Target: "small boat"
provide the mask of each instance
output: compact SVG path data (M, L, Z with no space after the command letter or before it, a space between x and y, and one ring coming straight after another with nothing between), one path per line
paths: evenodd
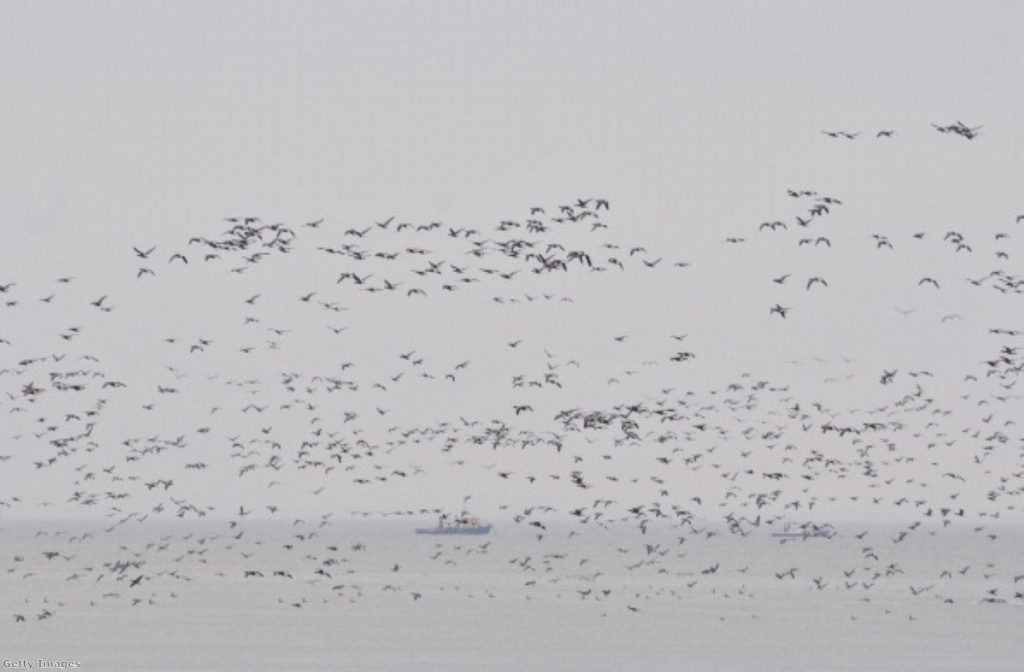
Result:
M416 534L431 535L484 535L489 534L492 528L491 524L482 525L478 517L462 515L453 521L448 521L446 516L443 515L439 517L437 526L432 528L418 528L415 530Z

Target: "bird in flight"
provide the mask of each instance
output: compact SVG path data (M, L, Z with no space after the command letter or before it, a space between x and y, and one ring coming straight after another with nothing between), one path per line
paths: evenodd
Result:
M823 286L827 287L828 285L827 281L820 277L816 276L809 279L807 283L806 288L808 291L815 284L820 284Z
M854 139L862 133L860 132L856 132L852 133L844 131L827 131L823 130L820 132L831 138L840 138L840 137L851 140Z
M941 126L933 123L932 125L939 133L951 133L962 136L971 141L979 135L978 131L983 127L982 126L974 127L969 127L958 119L955 124L945 126Z

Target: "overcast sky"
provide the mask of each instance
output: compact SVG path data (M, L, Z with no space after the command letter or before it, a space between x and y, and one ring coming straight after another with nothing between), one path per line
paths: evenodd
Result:
M936 368L955 381L993 349L983 336L993 326L1021 327L1018 300L969 286L963 279L1019 263L1024 233L1013 218L1024 210L1022 161L1024 105L1024 5L1011 2L558 2L173 2L0 2L0 283L17 282L22 312L0 311L0 335L14 342L5 362L60 349L57 331L79 323L88 331L79 348L99 354L114 374L151 388L168 365L191 366L195 360L160 349L163 337L216 339L238 347L244 297L263 292L265 322L304 333L323 329L323 320L294 313L294 296L310 291L330 292L351 311L336 320L353 331L339 351L320 335L279 352L214 355L191 372L272 377L282 371L334 370L345 358L361 361L366 380L397 373L396 354L414 348L443 364L474 360L465 383L443 395L427 389L393 405L408 418L507 415L509 375L544 368L548 352L585 363L578 386L551 402L553 409L609 403L654 392L656 380L612 393L603 381L648 358L646 348L669 333L690 333L686 346L698 354L680 387L711 387L748 371L783 382L800 381L808 397L833 395L822 377L858 374L836 397L845 404L871 403L881 368ZM598 278L574 276L543 286L576 302L531 308L496 306L491 290L418 302L370 300L335 286L336 267L314 255L315 246L344 242L342 231L388 218L491 230L498 222L594 195L608 198L613 239L690 268ZM226 228L223 217L250 214L295 225L325 217L325 226L304 237L302 257L241 278L205 269L167 270L166 257L196 235L215 236ZM844 201L828 218L828 235L844 242L827 257L758 231L758 223L800 214L786 188L816 190ZM118 421L142 434L178 435L181 408L151 415L123 407ZM138 280L132 246L159 246L158 278ZM63 274L78 277L64 304L46 312L37 303ZM979 253L955 256L940 236L951 228L966 234ZM936 132L932 125L958 121L984 128L975 141ZM1013 231L1010 262L995 263L993 234ZM511 362L504 343L522 337L532 354ZM101 318L87 303L104 293L117 310ZM828 291L806 292L802 283L815 274L829 278ZM928 293L917 284L923 275L941 278L942 291ZM785 323L767 313L775 302L795 308ZM855 141L829 139L821 130L862 132ZM893 238L893 253L877 251L872 233ZM628 355L613 349L612 335L633 337ZM195 403L193 430L217 393ZM782 294L771 278L790 272L796 279ZM825 358L830 368L806 372L809 357ZM911 233L929 231L927 242L915 247ZM897 130L891 139L875 138L881 128ZM743 247L722 242L728 237L746 237Z

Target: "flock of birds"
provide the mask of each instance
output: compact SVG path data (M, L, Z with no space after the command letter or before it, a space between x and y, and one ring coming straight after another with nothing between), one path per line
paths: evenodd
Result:
M178 322L177 333L151 333L141 318L132 337L159 369L150 372L98 353L102 345L120 347L110 321L122 310L117 293L68 274L42 287L14 278L0 278L4 324L33 324L32 339L0 333L2 526L49 516L24 538L7 528L3 572L34 586L32 598L0 598L8 623L27 624L61 616L73 586L89 605L141 606L176 600L200 574L272 584L284 609L392 595L426 604L433 590L460 591L458 581L434 589L403 573L410 563L444 573L499 559L519 580L515 597L529 600L545 584L561 597L636 613L658 598L682 600L693 591L753 601L764 581L783 589L849 597L853 603L884 610L915 618L933 604L1024 605L1024 568L996 561L961 565L941 548L998 548L1024 494L1018 378L1024 366L1024 330L1008 324L978 325L977 338L989 354L969 371L931 371L892 366L866 373L853 360L827 363L845 378L877 378L878 402L866 408L824 403L809 389L752 372L736 373L725 386L703 386L679 373L701 354L684 332L634 333L616 323L605 344L634 363L609 371L604 362L565 354L517 334L479 347L498 351L514 373L497 381L476 355L449 361L426 345L391 351L382 344L370 362L346 358L346 339L360 330L360 314L404 306L379 301L445 301L465 294L470 305L532 306L575 304L568 275L670 273L682 283L697 261L616 238L608 198L580 198L562 205L529 207L521 216L478 228L387 217L358 226L334 225L325 218L292 225L231 216L220 234L199 233L171 249L152 243L125 246L124 269L144 296L147 282L183 283L190 274L234 278L245 294L230 304L217 302L218 318L234 325L211 337L200 314ZM725 245L756 245L768 239L799 254L823 255L844 247L874 254L945 255L934 273L912 280L921 291L943 291L951 281L1012 297L1024 291L1024 280L1013 271L1017 214L996 234L923 228L904 241L882 231L865 235L828 224L844 200L803 188L786 190L794 211L725 237ZM450 513L452 482L502 498L496 523L520 536L415 540L418 557L381 557L350 517L418 521ZM414 422L410 397L443 398L459 388L496 391L508 404L496 417L449 416ZM792 270L763 280L775 292L801 291L764 308L770 319L784 320L802 309L798 296L830 291L844 280L838 270L799 277ZM725 542L785 544L791 561L780 567L742 554L715 555ZM421 492L422 507L339 511L338 501L376 497ZM803 548L818 544L843 546L849 560L837 569L800 559ZM959 280L948 264L972 255L993 266L985 275ZM924 576L906 548L937 547L938 569ZM614 404L589 401L590 374L620 395ZM308 286L283 299L267 277L302 277ZM980 128L958 122L935 129L974 140ZM270 374L236 375L250 356ZM597 558L587 538L615 550ZM855 139L859 133L824 131L831 138ZM498 599L489 588L464 593ZM302 269L331 269L316 280ZM647 577L625 587L620 578ZM320 362L303 371L304 356ZM771 537L784 524L793 533ZM965 319L952 312L941 323Z
M972 127L958 120L954 123L943 126L938 124L932 123L932 127L940 133L952 133L965 138L965 139L972 140L979 136L982 126ZM821 132L831 138L836 139L840 138L850 140L854 140L862 133L861 131L853 132L838 130L833 131L823 130ZM893 129L881 129L876 132L875 138L893 138L898 132Z

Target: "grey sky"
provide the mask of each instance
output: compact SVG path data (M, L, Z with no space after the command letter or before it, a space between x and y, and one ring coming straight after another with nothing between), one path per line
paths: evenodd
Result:
M265 293L267 322L312 332L325 321L295 313L293 297L307 291L333 292L352 311L335 322L354 326L342 352L320 334L280 355L216 356L191 372L264 377L356 357L367 379L393 372L396 353L415 348L446 364L473 358L473 377L444 396L425 388L396 404L416 417L508 412L507 380L518 367L544 367L543 347L587 365L576 389L550 401L554 408L609 403L655 390L653 378L628 393L608 391L604 379L646 358L643 341L687 331L697 357L679 387L719 385L749 370L782 382L802 381L809 396L834 394L805 358L826 357L835 375L856 371L859 377L836 394L836 403L870 404L882 367L937 368L955 381L993 349L982 337L990 326L1014 326L1015 298L979 291L962 281L992 270L993 233L1013 229L1011 248L1024 255L1013 217L1024 210L1022 163L1024 6L1011 2L549 3L2 2L0 47L0 282L17 281L28 302L47 293L57 275L79 276L59 312L0 312L0 336L17 342L17 356L57 349L56 330L80 321L89 332L84 342L121 376L154 384L164 365L194 362L158 349L164 335L236 343L244 296ZM368 300L333 287L336 268L329 261L272 266L254 278L226 277L222 270L167 271L164 260L194 235L217 235L226 216L246 213L295 224L326 216L328 231L309 236L310 245L340 242L343 229L390 217L491 230L502 218L523 218L533 204L552 208L581 196L609 197L615 239L694 266L676 272L562 280L556 291L577 300L571 307L495 307L490 292L426 303ZM757 223L799 213L785 189L806 187L845 201L826 226L844 245L828 257L812 256L757 231ZM154 417L121 409L122 427L174 436L182 416L178 408ZM144 285L136 280L131 246L160 246L159 277ZM967 232L980 254L965 260L935 238L948 228ZM930 125L958 120L985 127L976 142L936 133ZM504 341L520 336L533 348L529 361L505 361ZM637 347L619 360L609 341L613 333L633 333ZM86 303L103 293L118 307L102 324ZM829 277L828 292L805 292L801 283L814 274ZM889 256L875 249L871 233L890 235L898 248ZM831 141L821 129L863 131L855 142ZM916 283L925 274L943 278L943 291L929 294ZM785 323L766 314L776 301L796 307ZM798 279L780 295L769 279L787 271ZM929 230L928 245L912 247L910 233ZM748 238L743 249L721 243L727 235ZM963 313L965 321L940 326L942 315ZM898 129L892 140L875 140L877 129ZM907 320L894 307L919 310Z

